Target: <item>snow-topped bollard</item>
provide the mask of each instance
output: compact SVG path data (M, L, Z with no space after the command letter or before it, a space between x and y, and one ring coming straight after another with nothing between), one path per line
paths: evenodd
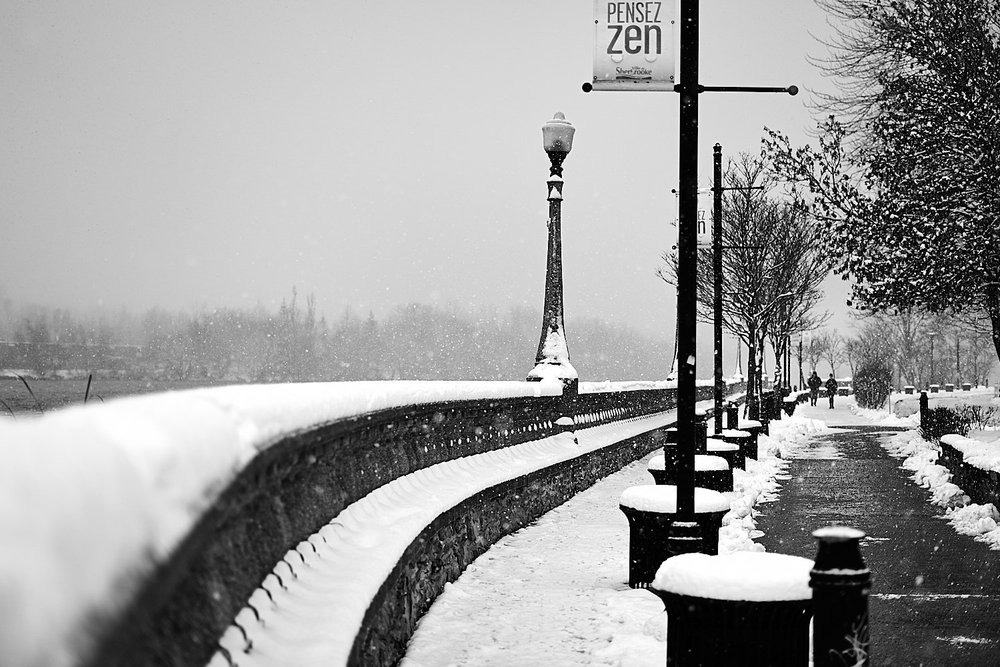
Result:
M663 600L667 615L667 666L695 666L738 665L742 667L787 666L803 667L809 663L809 624L812 606L809 578L813 562L800 557L764 552L739 552L727 555L686 554L667 559L659 568L649 589Z
M758 455L756 438L748 431L733 429L726 429L719 435L715 437L731 444L735 444L739 447L745 466L745 458L757 459Z
M745 469L745 460L740 449L739 445L732 443L714 437L708 439L706 449L708 455L723 457L729 464L732 469Z
M753 455L747 454L752 458L757 459L759 435L763 432L763 426L760 421L747 419L739 421L737 430L748 432L751 436L751 442L748 448L748 452L753 451Z
M721 492L733 491L733 472L728 462L722 457L706 455L695 455L695 486ZM661 454L650 458L647 468L657 485L677 485L675 456L668 459L665 455ZM665 445L671 449L676 449L676 445Z
M927 415L929 411L929 400L926 392L922 391L921 390L919 400L919 409L920 427L923 428L927 425Z
M813 660L815 667L828 667L848 665L871 666L869 627L868 600L872 577L860 551L860 541L865 535L862 531L851 528L833 526L817 530L812 534L818 541L818 550L814 566L810 574L814 614L813 629Z
M907 385L903 387L904 394L910 395L914 394L916 388L912 385Z
M698 409L695 413L694 429L695 433L695 454L706 454L706 442L708 435L708 415L706 411Z
M668 558L679 554L671 546L670 536L672 526L676 523L684 523L677 513L677 488L673 485L649 485L631 487L625 490L620 499L620 508L628 520L630 528L629 545L629 572L628 583L631 588L647 587L653 579L660 564ZM696 487L694 524L701 543L701 552L715 555L718 551L718 537L723 516L731 509L729 499L720 492Z
M739 405L730 401L725 407L726 423L727 428L732 429L736 429L739 422Z
M940 384L931 384L929 387L930 393L939 393L940 388Z

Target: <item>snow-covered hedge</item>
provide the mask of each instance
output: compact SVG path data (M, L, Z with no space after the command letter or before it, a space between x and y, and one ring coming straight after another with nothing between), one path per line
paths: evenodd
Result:
M941 437L939 462L951 472L953 482L959 487L974 501L980 504L991 504L995 507L1000 507L1000 442L985 442L955 434L949 434Z
M955 434L946 434L941 439L941 443L948 446L961 453L963 462L986 471L994 471L1000 473L1000 442L987 442Z

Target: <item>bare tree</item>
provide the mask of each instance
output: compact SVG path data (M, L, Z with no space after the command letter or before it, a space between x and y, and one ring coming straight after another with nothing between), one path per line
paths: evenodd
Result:
M820 336L822 340L823 358L830 366L830 372L836 376L839 368L843 360L843 339L835 328L823 332Z
M748 403L752 403L760 384L764 342L770 338L777 357L783 354L790 336L817 327L828 315L813 312L823 295L819 286L827 274L827 267L816 242L817 230L811 219L794 202L776 198L771 191L776 185L761 157L741 154L729 163L724 179L722 234L724 287L722 309L723 327L748 347ZM697 275L698 317L704 323L714 319L714 276L711 270L702 268ZM664 266L656 272L666 282L675 286L684 277L678 276L676 257L672 254L663 254ZM712 267L712 249L701 249L699 253L699 266Z
M825 353L824 343L826 342L824 337L811 332L809 336L806 340L804 347L804 355L809 364L811 371L816 371L819 363Z

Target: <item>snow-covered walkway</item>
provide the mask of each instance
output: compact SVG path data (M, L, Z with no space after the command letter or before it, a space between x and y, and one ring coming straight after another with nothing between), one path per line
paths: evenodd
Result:
M986 545L956 531L945 520L945 508L931 503L931 495L911 479L908 465L901 466L897 457L914 449L911 440L925 441L887 417L875 423L866 417L874 413L860 410L853 418L822 406L804 411L826 412L839 427L805 445L800 451L790 451L789 476L776 503L766 506L758 522L766 549L803 557L815 557L816 546L810 532L821 525L842 524L858 528L867 534L861 548L874 579L870 601L872 660L881 665L995 665L1000 624L993 610L1000 599L1000 564ZM923 450L936 459L936 446L924 442ZM847 399L843 409L850 410L853 400ZM951 496L962 495L955 487Z
M457 582L449 585L419 624L402 667L439 667L449 665L651 665L662 666L666 659L666 619L660 600L647 590L628 588L628 523L618 507L619 495L630 486L654 483L646 468L649 456L610 476L543 517L534 524L503 539L471 565ZM720 552L761 548L749 540L756 535L751 506L772 499L785 462L766 453L758 461L748 460L748 472L737 470L730 514L720 536ZM774 423L773 438L761 438L762 453L794 447L822 428L821 423L806 419L790 419Z

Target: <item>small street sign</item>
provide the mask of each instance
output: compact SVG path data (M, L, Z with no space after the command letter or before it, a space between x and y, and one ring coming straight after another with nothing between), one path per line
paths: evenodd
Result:
M596 29L592 90L674 91L676 72L675 44L677 0L630 1L594 0L594 21Z

